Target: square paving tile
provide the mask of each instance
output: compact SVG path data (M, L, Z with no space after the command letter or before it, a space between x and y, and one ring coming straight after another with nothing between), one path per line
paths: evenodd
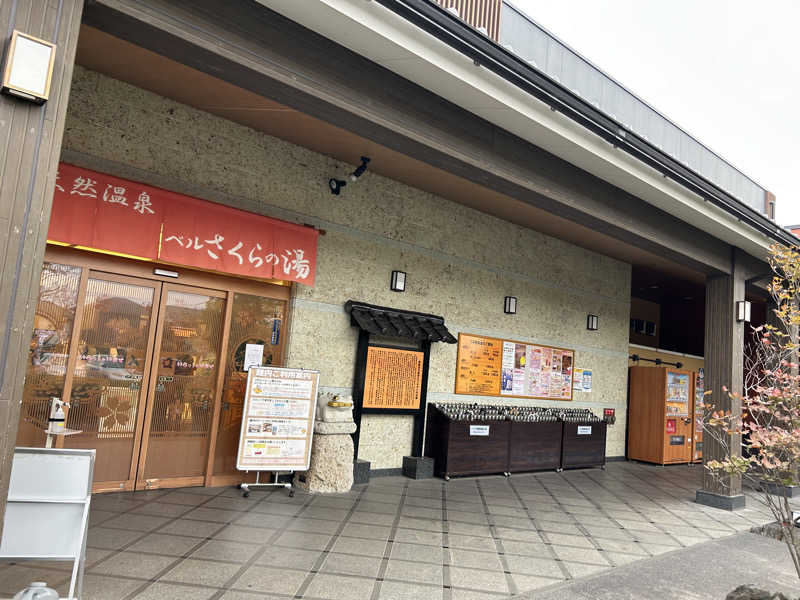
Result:
M595 538L595 540L603 550L609 551L620 552L643 556L647 556L647 551L643 548L641 543L629 540L603 539L599 538Z
M171 564L176 561L176 557L168 556L162 556L124 551L111 556L90 569L94 574L127 576L145 579L151 579Z
M367 540L358 538L338 537L333 546L332 551L342 553L364 556L383 556L387 543L385 540Z
M324 550L332 536L328 534L318 534L303 532L288 531L281 534L274 543L276 546L283 546L313 550Z
M103 522L103 527L133 530L143 532L155 530L170 521L170 518L157 516L126 513Z
M133 597L133 600L163 600L168 598L170 600L207 600L216 593L219 589L212 588L162 583L158 582L149 586L137 595Z
M139 580L108 576L103 576L91 573L86 573L83 582L83 590L81 600L109 600L119 598L123 598L132 593L141 586L148 582L145 580Z
M356 557L352 555L334 553L332 552L327 554L325 561L320 569L321 572L345 575L351 575L372 578L376 578L382 562L382 557Z
M394 536L394 540L402 542L439 546L441 547L443 538L442 533L438 532L410 529L398 528Z
M193 548L204 542L201 539L182 536L155 533L149 534L129 547L129 551L140 552L145 552L170 555L178 557L186 554Z
M130 544L145 535L146 532L121 529L114 529L99 527L93 527L88 529L87 546L90 547L115 550Z
M395 513L380 513L364 512L356 510L351 515L349 519L349 523L359 523L371 525L378 525L389 526L393 524L395 517Z
M511 577L514 583L517 588L518 592L523 593L533 590L547 587L555 584L560 583L561 579L557 579L519 574L512 573Z
M441 586L443 582L443 566L429 563L413 562L390 559L388 562L387 568L384 578L397 580L405 582L411 582L424 583Z
M339 528L342 522L336 521L301 517L292 520L288 523L286 529L290 531L301 531L313 533L321 533L334 534Z
M505 559L508 566L508 570L513 574L526 575L559 579L563 579L564 575L556 560L548 558L539 558L526 556L512 555L505 555Z
M443 550L441 547L428 545L403 543L404 542L393 542L390 556L392 559L411 560L441 565L443 562Z
M258 565L252 565L233 584L231 588L268 593L294 595L307 576L307 572L291 570L284 568L275 568Z
M242 563L248 561L259 549L259 545L241 543L233 541L212 539L208 541L192 553L191 557L194 558L217 560Z
M192 506L196 506L208 501L209 498L200 494L190 493L183 491L173 491L160 497L158 501L162 502L187 505Z
M224 524L216 522L200 521L185 519L177 519L165 525L156 531L156 533L163 534L172 534L185 536L206 538L211 536L223 528Z
M492 537L492 531L488 525L466 523L450 521L448 524L448 529L449 533L464 535L483 537Z
M423 600L421 599L440 600L443 596L443 589L440 587L409 583L404 583L393 581L384 581L381 584L378 600Z
M356 537L375 540L388 539L391 531L391 526L371 525L356 523L347 523L342 530L341 535L351 537Z
M441 518L435 519L425 519L401 516L398 523L398 526L404 528L440 532L444 531L444 523Z
M569 546L591 549L596 548L590 540L583 536L569 535L553 533L548 533L545 534L547 539L552 545Z
M183 515L184 518L198 520L225 523L229 523L234 521L243 515L242 511L237 511L221 509L201 507L198 507Z
M172 518L180 516L190 511L194 507L181 504L176 504L161 502L149 502L130 511L128 514L137 514Z
M452 586L477 590L485 590L497 592L509 593L505 574L501 571L487 571L475 569L469 569L454 567L450 567L449 572Z
M160 578L161 581L186 583L217 587L221 587L240 570L240 565L236 564L211 561L190 558L184 560Z
M470 568L477 568L501 571L503 570L499 555L496 551L481 552L477 551L454 548L449 548L450 565L457 567Z
M318 573L314 577L303 596L318 598L323 598L327 600L361 600L370 598L374 584L374 580L365 578L349 577L322 573Z
M573 578L577 578L595 574L601 572L606 571L612 568L608 565L590 564L565 561L563 563Z
M455 534L450 534L448 537L449 548L454 548L492 552L497 551L497 546L494 539L480 536L471 536Z
M357 511L381 513L395 515L398 510L398 506L394 504L387 504L378 502L366 501L362 500L357 507Z
M246 540L250 542L261 544L266 543L275 532L275 529L261 528L255 528L234 524L230 525L225 525L211 536L214 539L234 541Z
M603 557L601 553L593 549L583 548L579 548L568 546L552 546L553 549L558 557L563 560L570 560L580 562L603 565L607 566L608 562Z
M318 559L322 556L322 552L315 550L309 550L269 546L264 553L258 556L255 563L267 566L292 568L306 571L311 570Z

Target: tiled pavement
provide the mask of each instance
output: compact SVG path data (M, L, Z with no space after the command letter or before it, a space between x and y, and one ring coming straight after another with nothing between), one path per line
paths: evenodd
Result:
M255 490L246 500L233 488L198 488L101 495L93 497L84 592L85 600L206 599L243 600L286 598L353 600L415 599L465 600L508 597L742 531L771 520L755 499L748 499L748 509L732 513L699 506L693 502L702 467L660 467L620 462L598 469L462 479L415 481L399 477L377 478L347 494L319 496ZM10 597L32 580L45 580L65 594L69 565L0 565L0 597Z

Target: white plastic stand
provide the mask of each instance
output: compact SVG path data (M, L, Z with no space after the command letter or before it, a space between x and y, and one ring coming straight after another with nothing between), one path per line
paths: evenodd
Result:
M261 471L256 471L256 483L248 483L242 482L237 487L242 490L243 497L249 497L250 489L256 487L281 487L289 490L289 498L294 496L293 484L290 482L282 483L278 482L278 478L279 474L278 471L274 471L274 482L260 482L260 475ZM295 471L288 471L287 473L292 473Z

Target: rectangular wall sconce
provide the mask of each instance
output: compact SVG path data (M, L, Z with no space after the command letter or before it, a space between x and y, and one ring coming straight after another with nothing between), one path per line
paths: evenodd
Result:
M4 67L1 91L5 93L29 100L42 105L49 97L51 82L56 50L56 45L21 32L15 29L12 34L6 55L6 61Z
M751 303L748 301L736 301L736 318L737 322L750 322L751 318Z
M504 314L516 314L517 308L517 298L512 296L506 296L504 300Z
M401 271L393 270L391 276L390 287L391 291L400 292L404 292L406 287L406 273Z
M598 316L590 314L587 317L587 330L594 331L598 330Z
M158 268L154 268L154 274L160 276L174 278L179 278L179 273L175 271L167 270Z

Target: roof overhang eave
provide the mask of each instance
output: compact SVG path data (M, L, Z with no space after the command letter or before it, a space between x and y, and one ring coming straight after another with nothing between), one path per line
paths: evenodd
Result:
M771 243L793 244L798 238L695 174L682 172L685 168L664 156L653 158L645 141L624 131L611 120L563 88L549 86L537 93L532 88L542 83L542 75L475 30L425 0L306 0L302 2L285 2L281 0L258 0L261 4L346 47L475 114L712 235L759 258L765 257Z

